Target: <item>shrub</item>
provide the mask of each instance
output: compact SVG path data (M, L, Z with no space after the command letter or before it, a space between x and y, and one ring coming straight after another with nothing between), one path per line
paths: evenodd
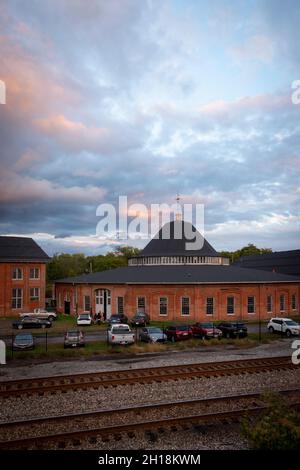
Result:
M262 397L268 406L260 415L255 418L245 418L242 423L242 433L248 440L251 447L255 449L278 450L292 450L300 448L300 414L294 409L290 408L283 398L279 394L269 393Z

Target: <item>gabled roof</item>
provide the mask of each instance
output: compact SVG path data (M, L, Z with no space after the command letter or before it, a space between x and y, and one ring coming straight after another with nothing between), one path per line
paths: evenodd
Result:
M166 224L160 229L158 233L146 246L138 257L149 256L211 256L213 257L220 256L217 252L191 223L184 221L172 221ZM202 247L199 249L187 249L187 243L190 243L194 241L189 234L193 234L193 238L197 237L197 238L201 243ZM179 235L180 239L175 237Z
M300 282L300 276L297 278L277 273L231 266L205 265L192 265L188 266L184 265L170 265L166 266L157 266L123 267L59 280L55 283L86 284L206 284L247 283L261 283Z
M36 262L40 261L45 262L50 260L50 258L40 247L32 238L22 237L0 236L0 262L36 261Z

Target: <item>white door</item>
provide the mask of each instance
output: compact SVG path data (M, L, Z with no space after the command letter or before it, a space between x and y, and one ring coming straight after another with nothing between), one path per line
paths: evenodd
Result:
M104 293L102 289L100 289L95 291L96 301L96 314L97 314L100 312L102 315L104 311Z

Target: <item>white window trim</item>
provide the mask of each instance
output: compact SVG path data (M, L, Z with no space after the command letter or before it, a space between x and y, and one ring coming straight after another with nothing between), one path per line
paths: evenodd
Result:
M189 296L181 296L180 307L181 317L187 318L185 317L190 317L191 311L190 313L191 309L191 305L190 298ZM182 312L183 308L182 299L184 298L188 298L189 300L189 314L183 314Z
M13 268L12 276L12 280L14 281L18 281L23 280L23 268L17 267L15 268ZM21 272L21 277L14 277L14 271L16 270L20 270Z
M122 313L119 312L119 306L118 299L121 298L123 299L123 313L124 314L125 307L124 296L117 296L116 301L116 311L118 314L122 314Z
M297 296L296 294L292 294L291 299L291 309L292 311L296 311L297 309ZM293 309L293 296L295 299L295 306Z
M13 301L13 299L21 299L21 306L19 307L12 307L12 310L18 310L23 308L23 289L21 288L14 288L12 289L20 290L21 292L21 296L19 297L13 297L12 295L12 300L11 305Z
M235 297L231 295L229 295L226 300L226 310L228 316L235 316L236 312L235 311L236 304ZM231 297L234 299L233 302L233 313L228 313L228 300L227 300L230 296Z
M158 300L159 316L160 316L164 318L168 317L169 313L168 309L169 305L169 301L168 296L160 296ZM167 300L167 313L165 314L161 314L160 311L160 299L162 298L166 298Z
M139 311L139 308L144 308L145 313L146 312L146 308L147 304L146 300L146 296L140 295L139 294L136 298L136 310ZM138 306L138 302L139 298L143 298L144 300L144 307L140 307Z
M256 313L256 298L253 294L252 296L247 296L247 311L248 315L255 315ZM248 297L253 297L254 299L254 310L253 312L249 312L248 309L249 306L248 301Z
M279 311L281 312L285 312L286 310L286 296L283 294L282 293L279 297ZM281 296L283 296L283 307L285 308L281 309Z
M38 267L33 267L35 268L30 268L29 271L29 279L32 280L40 280L40 268ZM38 270L38 277L31 277L30 271L33 270L31 269Z
M212 317L215 313L215 297L211 296L213 297L206 297L206 299L205 312L206 316ZM207 313L207 307L208 305L207 300L208 298L212 298L213 300L213 313Z
M40 299L40 288L38 287L30 287L29 290L30 301L34 302L35 301L39 301ZM31 293L32 288L33 290L37 289L38 295L39 296L32 296Z
M267 313L273 313L273 297L271 294L267 296ZM271 299L271 303L270 301L271 307L271 309L268 309L268 297L272 298Z
M84 295L83 304L84 302L83 308L84 306L84 313L90 313L91 309L91 296L89 295ZM85 298L88 297L89 297L90 301L89 299L90 309L88 310L86 310L86 303Z

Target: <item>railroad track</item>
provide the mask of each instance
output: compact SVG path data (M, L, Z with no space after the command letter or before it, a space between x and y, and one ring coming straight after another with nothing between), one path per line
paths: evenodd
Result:
M202 399L184 400L126 407L119 409L112 409L86 412L84 413L54 416L15 421L0 424L0 449L61 449L73 447L86 447L86 445L96 444L99 438L105 442L112 440L119 440L125 435L129 438L134 438L140 433L153 434L153 432L158 434L170 431L186 430L196 426L228 424L239 422L244 415L254 416L268 407L259 393L252 393ZM300 389L291 389L278 392L284 397L288 404L294 408L300 409Z
M276 357L217 362L211 363L190 364L149 368L130 369L106 372L88 373L16 380L4 381L0 381L0 397L5 398L9 397L37 395L41 396L48 393L63 393L69 390L85 390L93 388L108 387L130 384L145 384L155 382L159 382L190 379L202 377L214 377L243 374L248 373L256 373L277 370L297 368L297 366L292 364L290 355L289 356Z

